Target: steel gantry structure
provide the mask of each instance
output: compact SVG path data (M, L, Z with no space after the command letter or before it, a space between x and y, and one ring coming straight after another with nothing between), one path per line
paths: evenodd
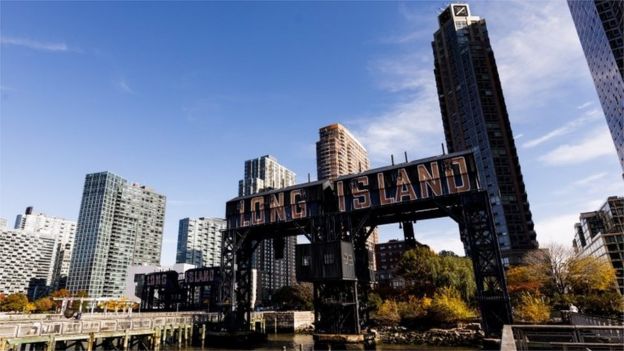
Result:
M460 236L468 255L472 259L477 287L476 295L484 329L490 334L500 334L503 324L511 323L511 309L487 192L480 187L472 152L460 152L399 164L341 177L331 181L318 181L233 199L226 204L227 228L224 232L222 247L222 267L221 304L229 330L246 330L250 329L252 285L251 261L254 250L264 240L270 238L277 242L276 247L288 236L304 235L311 243L297 246L297 278L301 281L311 281L314 287L315 333L342 334L358 334L367 326L369 306L367 298L374 275L371 265L372 257L366 246L366 240L374 228L383 224L402 223L406 242L415 244L413 224L417 221L448 216L458 223Z

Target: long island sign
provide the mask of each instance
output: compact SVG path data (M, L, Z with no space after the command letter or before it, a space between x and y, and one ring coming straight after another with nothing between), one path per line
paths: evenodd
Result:
M326 213L360 211L372 208L445 196L479 189L479 184L473 154L469 152L462 152L409 162L370 170L360 173L340 177L332 181L316 181L230 200L226 205L226 214L228 229L268 225L310 218Z

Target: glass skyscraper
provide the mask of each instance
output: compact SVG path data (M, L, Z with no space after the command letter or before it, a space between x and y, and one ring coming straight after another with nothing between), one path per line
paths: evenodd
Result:
M67 286L72 292L85 291L91 297L120 297L124 292L128 267L132 265L146 264L159 265L160 261L165 209L165 197L142 185L128 183L125 179L109 172L87 174L85 182Z
M585 56L612 136L622 169L624 173L624 1L602 0L567 0Z
M471 15L469 6L465 4L450 4L439 16L439 28L434 34L432 45L435 61L435 75L446 141L449 152L474 150L481 184L488 192L504 264L517 264L527 251L539 248L513 136L495 60L489 38L485 20Z

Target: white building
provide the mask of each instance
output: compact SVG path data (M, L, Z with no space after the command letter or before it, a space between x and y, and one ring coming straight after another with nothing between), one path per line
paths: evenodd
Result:
M224 219L216 218L207 218L202 217L195 219L187 218L180 220L178 236L176 262L179 263L186 263L194 265L197 267L206 267L219 266L221 258L221 241L222 235L220 231L226 229L226 223Z
M53 264L53 273L52 280L48 282L54 290L65 286L71 260L71 256L77 225L76 221L69 220L62 218L50 216L42 213L33 213L33 207L27 207L25 213L17 215L15 223L15 229L23 230L24 232L31 233L49 234L57 239L57 246L56 253Z
M125 290L128 267L139 264L159 265L160 261L166 198L143 185L128 183L125 179L109 172L100 172L86 175L74 247L68 279L68 287L72 292L86 291L90 297L121 297Z
M49 285L52 280L54 271L54 263L57 252L59 239L53 235L46 233L27 232L22 230L5 230L0 230L0 293L8 294L13 293L28 293L29 287L34 288L41 288ZM33 295L37 295L36 291Z

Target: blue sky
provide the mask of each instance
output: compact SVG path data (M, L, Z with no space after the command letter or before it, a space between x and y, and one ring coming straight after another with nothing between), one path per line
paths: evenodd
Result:
M368 149L374 167L389 164L390 154L402 155L405 150L411 160L438 154L444 139L435 88L430 41L435 30L437 12L446 2L258 2L254 3L94 2L45 3L1 2L0 87L0 216L12 221L27 205L50 215L77 219L85 173L107 170L152 188L168 197L162 262L168 264L174 262L178 220L185 217L224 216L224 201L236 195L244 160L270 153L296 173L299 183L316 174L314 144L321 126L340 121L352 130ZM579 212L596 210L609 195L624 195L621 170L566 2L470 1L472 14L486 19L503 86L539 241L570 243ZM438 250L449 249L462 252L456 226L447 218L417 224L417 239ZM382 240L401 237L397 225L382 229Z

